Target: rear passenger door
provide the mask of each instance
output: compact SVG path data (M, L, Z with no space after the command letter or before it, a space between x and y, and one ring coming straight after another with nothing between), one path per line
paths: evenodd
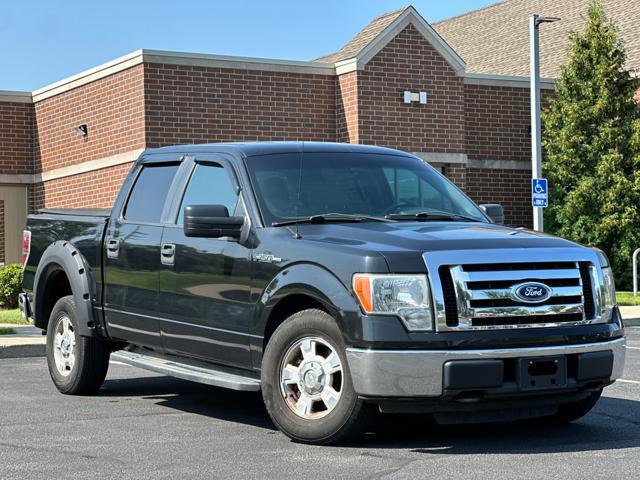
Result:
M224 158L213 155L187 160L191 163L185 166L184 194L176 193L176 207L171 216L174 222L165 226L162 242L164 250L174 252L170 262L165 257L160 274L160 327L164 346L167 351L189 355L205 360L238 367L250 367L249 339L248 330L252 312L252 305L250 301L251 253L246 240L225 238L198 238L185 236L183 229L184 208L188 205L224 205L231 216L245 216L245 232L250 228L249 219L244 206L237 178L231 165Z
M148 160L139 169L124 203L119 212L114 212L106 235L104 256L105 302L105 315L109 332L112 337L136 344L161 349L161 343L157 318L160 258L160 246L163 228L162 222L167 198L171 195L172 186L180 165L179 160L174 158L161 158L157 161Z

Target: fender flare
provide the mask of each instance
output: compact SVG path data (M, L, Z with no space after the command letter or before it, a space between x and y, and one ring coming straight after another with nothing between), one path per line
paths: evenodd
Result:
M342 282L332 273L321 266L309 263L299 263L286 267L277 274L264 290L257 304L256 321L254 325L254 332L258 335L264 335L268 321L273 310L280 301L291 295L300 294L308 296L324 306L327 310L336 320L346 342L350 340L360 329L359 318L360 308L356 300ZM357 315L358 320L354 322L353 314Z
M46 290L51 276L59 271L63 271L69 281L74 299L78 323L79 335L84 336L97 336L97 326L93 311L93 302L95 298L96 282L86 260L77 248L69 242L61 240L53 243L45 250L39 262L34 281L34 316L37 327L47 329L48 318L40 319L47 306L46 298L43 294Z

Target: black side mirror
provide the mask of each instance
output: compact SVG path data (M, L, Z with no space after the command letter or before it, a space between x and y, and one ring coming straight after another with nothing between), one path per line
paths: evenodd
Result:
M185 207L184 218L184 232L187 237L195 237L218 238L223 237L240 238L242 229L244 222L244 217L240 216L230 216L226 207L222 205L190 205Z
M479 206L484 212L494 223L499 224L504 224L504 214L503 207L499 204L483 204Z

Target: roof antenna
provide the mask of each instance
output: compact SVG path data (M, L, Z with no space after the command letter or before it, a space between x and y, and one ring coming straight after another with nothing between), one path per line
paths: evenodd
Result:
M301 193L302 168L304 152L304 140L302 143L301 141L300 162L299 179L298 188L297 199L295 211L295 218L296 218L294 239L300 239L302 238L299 233L299 221L298 223L299 215L299 209Z

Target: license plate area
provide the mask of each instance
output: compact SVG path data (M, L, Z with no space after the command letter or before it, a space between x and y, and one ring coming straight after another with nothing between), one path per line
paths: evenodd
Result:
M518 384L522 390L552 389L564 387L567 383L567 363L566 356L548 356L546 357L535 357L518 359L516 372Z

